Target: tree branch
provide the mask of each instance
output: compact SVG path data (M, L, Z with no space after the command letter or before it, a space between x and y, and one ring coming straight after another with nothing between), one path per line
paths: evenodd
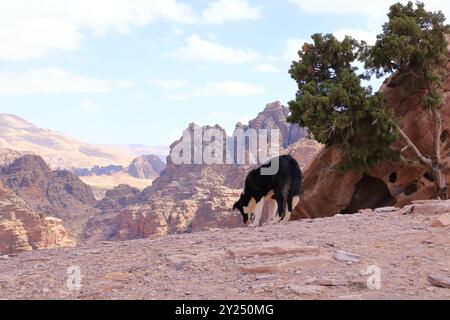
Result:
M422 154L419 150L410 139L406 134L400 127L398 124L396 124L397 128L399 131L400 135L403 139L412 149L416 155L419 161L426 165L430 167L432 167L432 160L422 155Z
M442 120L440 110L437 108L433 108L433 111L435 119L435 132L434 147L436 160L435 160L437 165L440 166L441 164L441 160L440 162L441 156L441 145L440 138L442 130Z

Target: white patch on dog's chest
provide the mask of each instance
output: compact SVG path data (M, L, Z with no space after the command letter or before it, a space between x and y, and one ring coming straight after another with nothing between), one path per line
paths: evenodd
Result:
M248 205L248 206L243 207L243 209L244 213L249 214L253 213L254 210L256 206L256 200L252 197Z

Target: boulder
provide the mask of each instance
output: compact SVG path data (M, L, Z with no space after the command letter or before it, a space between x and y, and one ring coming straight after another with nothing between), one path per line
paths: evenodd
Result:
M324 217L328 217L341 213L352 213L364 209L374 209L378 207L392 206L403 207L413 201L432 198L434 190L433 179L425 166L415 164L395 163L386 161L373 168L365 175L358 171L343 172L336 169L342 158L341 151L335 147L325 149L315 158L304 175L302 198L293 215L293 219ZM428 111L422 109L420 105L424 92L417 92L406 96L395 83L398 74L386 80L381 89L386 99L385 105L395 111L396 115L400 120L401 127L423 154L429 155L433 153L434 122L432 114ZM445 84L444 105L442 109L442 132L441 139L442 145L441 156L445 160L450 151L450 65L447 65L447 75ZM448 185L450 181L450 170L445 162L444 174ZM398 140L393 147L401 149L406 146L402 140ZM406 150L404 154L406 158L414 159L414 155L411 150Z

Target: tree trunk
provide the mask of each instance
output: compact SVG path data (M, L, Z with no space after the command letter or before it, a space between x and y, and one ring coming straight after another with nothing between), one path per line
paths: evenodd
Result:
M433 108L433 111L435 123L434 151L435 152L432 163L432 167L433 173L435 180L435 185L436 189L435 198L443 200L448 200L448 195L445 177L442 172L443 167L441 159L441 142L440 140L442 132L442 121L440 109L436 108Z

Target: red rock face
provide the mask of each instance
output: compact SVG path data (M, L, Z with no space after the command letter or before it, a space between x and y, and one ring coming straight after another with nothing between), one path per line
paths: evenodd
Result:
M0 180L6 188L11 190L28 204L37 212L63 219L73 234L77 237L82 229L87 218L98 212L94 207L96 201L91 189L78 178L68 171L52 171L40 156L26 155L17 159L9 165L0 168Z
M62 219L70 231L79 242L91 243L103 240L123 240L161 236L176 233L196 232L213 228L232 228L242 226L242 217L231 212L231 208L241 193L247 173L255 165L201 164L186 164L176 165L170 156L167 159L167 166L150 187L142 192L125 184L108 191L102 201L96 201L90 188L68 171L52 171L40 157L29 155L18 159L0 169L0 180L18 196L26 201L34 211ZM279 145L290 144L288 149L283 149L281 153L291 153L299 162L302 168L306 167L322 146L313 141L302 139L306 132L295 125L286 122L287 109L277 102L270 105L245 127L239 124L235 128L250 129L279 129L281 134ZM224 139L231 139L220 126L202 128L192 123L187 129L191 132L198 128L203 133L210 129L217 129ZM53 217L41 222L53 230L59 228ZM45 233L49 239L42 242L58 243L58 238L52 233ZM24 238L20 232L16 232L17 243ZM24 240L23 247L27 250L34 247L27 245L29 240ZM145 168L137 166L138 171L145 175ZM203 148L207 147L211 141L204 141ZM10 232L1 231L10 238ZM179 141L171 146L172 150Z
M68 232L63 225L61 220L53 217L44 217L33 211L24 201L17 197L10 191L6 189L0 183L0 254L6 254L36 249L53 248L75 245L75 241L70 237Z
M169 155L166 168L154 182L152 186L144 190L140 198L140 205L129 206L120 212L116 219L116 226L112 233L112 239L123 240L141 238L146 238L152 236L163 236L174 233L196 232L213 228L232 228L242 226L242 219L240 215L231 212L232 207L242 191L247 173L254 165L224 165L188 164L176 165ZM269 105L259 115L246 126L238 124L236 129L279 129L281 134L280 145L290 144L289 149L280 150L284 153L292 153L302 167L307 166L321 147L316 141L301 139L306 135L306 131L286 122L287 109L277 102ZM187 129L192 134L196 128L204 132L209 129L216 129L227 139L227 133L219 126L201 128L192 123ZM178 141L171 146L171 151L177 145ZM203 147L207 146L209 142L205 142Z
M434 189L434 184L427 174L427 168L421 165L406 165L399 163L384 162L370 171L367 175L376 179L371 183L360 183L366 181L361 173L353 172L336 172L334 169L341 159L341 153L333 147L322 151L313 162L304 175L302 199L295 213L293 218L318 217L325 217L332 216L344 210L359 197L359 205L356 209L362 208L374 199L370 193L381 192L383 188L387 188L394 199L391 204L401 207L419 199L431 199ZM401 121L401 127L423 154L430 155L433 151L434 121L430 112L422 109L420 105L423 91L409 96L404 96L400 88L396 86L396 75L387 80L381 89L386 98L386 107L393 108ZM447 66L447 80L445 84L444 105L442 109L443 133L440 139L443 143L441 156L444 161L447 184L450 183L450 171L447 160L450 153L450 92L450 66ZM378 203L373 202L371 208L383 205L387 197L379 199ZM414 159L414 155L408 149L405 154L407 158ZM395 142L395 147L401 148L406 145L401 141ZM385 186L377 188L373 183L380 184L381 181Z
M128 173L132 176L141 179L146 179L158 177L165 168L165 164L158 156L152 155L143 155L133 160L128 168Z

